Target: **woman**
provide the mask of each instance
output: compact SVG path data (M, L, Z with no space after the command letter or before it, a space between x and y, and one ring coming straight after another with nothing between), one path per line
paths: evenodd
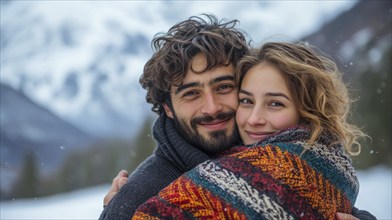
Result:
M354 125L349 123L347 118L350 102L347 91L334 62L327 58L318 54L309 45L298 43L267 43L259 49L253 50L239 63L239 80L241 87L239 93L239 106L236 117L239 132L245 146L234 147L223 154L217 159L204 162L172 183L158 194L139 207L133 219L158 218L186 219L190 218L219 219L335 219L335 212L351 213L358 193L359 184L353 167L347 153L354 155L359 153L360 145L357 140L365 135Z

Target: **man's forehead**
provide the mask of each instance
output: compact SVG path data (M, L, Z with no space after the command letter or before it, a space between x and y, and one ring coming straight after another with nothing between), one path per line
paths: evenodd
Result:
M192 58L188 68L188 72L191 72L189 71L194 70L196 72L201 72L206 69L207 65L207 59L205 55L201 54L197 54Z

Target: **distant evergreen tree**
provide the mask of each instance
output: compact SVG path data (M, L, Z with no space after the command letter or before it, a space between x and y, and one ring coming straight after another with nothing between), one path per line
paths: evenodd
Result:
M28 152L25 157L24 164L20 173L20 175L17 181L14 186L14 187L13 191L16 193L12 193L18 198L30 198L39 196L39 167L38 167L36 155L32 152Z
M364 169L368 167L380 164L391 166L391 160L392 152L391 148L392 140L391 142L392 122L391 117L392 113L391 106L391 87L392 67L391 44L379 63L373 65L361 70L362 73L359 79L359 99L355 114L357 120L367 134L372 138L371 142L367 141L363 143L363 147L361 153L358 158L354 158L354 165L358 168Z

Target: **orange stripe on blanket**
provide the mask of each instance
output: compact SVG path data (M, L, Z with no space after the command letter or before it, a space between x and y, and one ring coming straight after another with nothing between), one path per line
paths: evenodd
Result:
M229 203L228 205L225 201L221 201L220 198L211 193L210 191L206 190L190 181L186 177L182 176L180 178L173 182L159 193L159 197L163 198L167 202L179 207L183 210L192 214L195 218L212 219L246 219L246 216L242 213L238 212L238 210L232 208Z
M145 213L138 211L140 212L136 212L134 216L133 215L132 220L159 220L159 218L157 217L155 217Z

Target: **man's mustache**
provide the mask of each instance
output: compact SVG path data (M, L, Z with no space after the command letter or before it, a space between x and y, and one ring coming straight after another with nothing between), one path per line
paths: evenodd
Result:
M191 125L194 129L195 128L197 124L202 123L209 123L215 120L226 120L234 117L235 115L235 111L229 111L227 112L222 112L218 114L215 116L208 115L204 116L196 117L191 120Z

